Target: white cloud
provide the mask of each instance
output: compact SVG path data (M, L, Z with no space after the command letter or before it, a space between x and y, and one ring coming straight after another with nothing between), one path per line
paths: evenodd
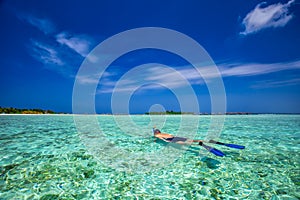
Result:
M290 78L292 79L278 80L268 80L260 81L253 85L252 88L257 89L267 88L282 87L294 85L300 85L300 78Z
M119 82L119 88L114 88L119 80L118 81L116 76L112 77L108 77L104 80L99 83L100 87L97 93L110 93L114 91L117 92L129 92L134 90L138 86L142 86L142 90L160 89L164 88L164 86L170 89L181 88L185 88L194 85L205 84L205 81L198 71L194 67L190 66L182 66L174 68L168 68L164 66L158 65L151 65L147 64L147 66L136 70L133 68L131 73L127 76L122 78L121 85ZM216 70L212 70L212 66L205 66L200 69L202 75L206 77L206 81L210 81L210 79L222 75L214 72ZM94 81L90 83L95 83Z
M220 70L223 77L236 77L253 76L257 76L274 73L283 71L294 70L300 70L300 60L291 62L271 63L267 64L257 63L246 63L242 64L230 63L221 64L220 66ZM257 89L265 88L280 87L295 85L300 84L300 79L298 78L294 78L294 72L293 74L287 75L283 77L281 76L277 76L276 78L269 80L258 81L251 86L252 88Z
M241 64L235 63L227 63L221 64L220 63L219 68L223 77L234 76L253 76L267 74L281 71L285 70L289 70L300 69L300 61L294 61L292 62L271 63L263 64L265 63L239 63Z
M168 68L157 65L149 65L149 63L147 67L138 68L134 68L125 76L123 78L119 84L119 88L114 88L119 80L114 80L110 77L108 77L99 83L101 87L98 91L98 93L102 93L121 92L127 92L134 91L138 87L142 86L144 90L163 88L162 85L168 86L168 88L178 88L186 86L186 82L185 82L180 78L180 74L184 76L183 72L189 77L184 78L191 80L198 76L195 75L196 71L195 69L172 70ZM154 84L158 82L160 84ZM115 79L117 77L112 77Z
M76 68L79 67L83 59L82 57L86 57L89 52L93 46L94 42L92 38L86 35L80 34L72 34L69 32L64 31L57 33L55 26L49 19L35 17L29 14L19 14L18 17L20 20L24 21L29 24L36 28L45 34L38 39L31 39L31 43L27 46L32 57L38 61L44 64L44 67L68 77L73 77L76 72ZM88 57L90 62L96 62L98 58L92 55ZM91 78L85 80L85 82L90 82Z
M44 18L40 18L34 17L30 15L21 15L18 17L24 20L33 26L37 28L45 34L53 34L51 33L55 32L55 27L53 23L49 20Z
M43 67L49 70L54 71L66 77L72 77L76 74L76 70L82 60L81 56L74 52L69 50L69 48L61 45L57 45L55 42L51 41L47 41L33 40L32 38L30 45L27 46L29 51L30 55L39 62L43 64Z
M92 44L92 40L90 37L82 35L72 35L65 32L63 32L56 35L56 41L61 44L64 45L68 46L69 48L73 50L79 54L83 57L86 57L90 51L91 49Z
M55 49L51 47L36 41L32 41L32 45L33 57L34 57L38 60L44 64L49 64L61 66L65 64L60 58L59 59L58 53Z
M201 75L191 66L182 66L177 68L172 71L164 67L153 65L142 71L137 70L129 76L125 77L115 92L129 92L135 90L138 85L152 81L161 84L151 84L143 86L142 90L159 89L163 89L162 85L168 86L168 89L186 87L186 82L178 79L180 73L191 85L205 84L205 82ZM218 64L221 77L233 77L256 76L274 73L286 70L300 70L300 60L291 62L271 63L266 64L262 63L222 63ZM112 93L118 81L116 74L113 76L107 76L101 81L94 79L88 79L89 77L82 77L81 83L90 84L94 84L99 82L99 86L98 93ZM272 87L276 87L280 85L285 86L295 84L297 84L298 79L289 80L286 76L286 79L281 81L275 80L267 82ZM220 75L211 71L211 66L206 66L201 68L202 75L206 77L208 81ZM253 86L257 88L260 86Z
M53 36L60 45L65 45L83 57L86 57L90 51L94 43L92 38L86 35L77 35L69 33L65 31L62 32L57 34L55 32L55 27L53 23L49 20L44 18L39 18L28 15L22 14L24 15L19 15L19 18L26 21L28 23L37 28L48 36L52 36L52 37L47 39L53 41ZM90 60L94 62L95 62L97 58L92 56L90 56Z
M98 74L91 74L89 75L79 75L76 77L78 81L82 84L97 84L99 81L100 75ZM114 74L115 73L105 72L104 72L101 77L102 78L104 79L105 85L106 86L111 86L115 84L115 82L110 81L109 78L111 78Z
M291 4L295 2L295 0L291 0L285 4L283 4L279 3L270 5L266 7L262 7L267 3L265 2L261 3L256 6L254 10L247 14L242 23L245 28L245 30L239 34L247 35L248 34L255 33L263 29L272 27L276 28L277 27L282 27L286 25L293 17L293 15L289 13L289 8Z

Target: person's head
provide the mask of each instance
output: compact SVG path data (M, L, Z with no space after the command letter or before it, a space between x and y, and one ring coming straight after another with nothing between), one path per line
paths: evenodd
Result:
M157 134L161 133L162 132L158 129L154 129L153 133L154 131L154 135Z

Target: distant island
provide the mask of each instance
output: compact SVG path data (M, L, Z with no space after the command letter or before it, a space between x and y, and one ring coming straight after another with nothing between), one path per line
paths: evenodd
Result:
M2 108L0 105L0 114L58 114L51 110L46 110L35 108L37 109L22 109L10 107L8 108Z
M206 112L202 113L186 112L177 111L169 110L162 112L147 112L143 114L148 115L248 115L265 114L269 114L267 113L260 113L242 112L236 112L216 113L210 113ZM0 114L68 114L70 113L60 112L56 112L48 109L46 110L37 108L31 109L25 108L19 109L21 108L5 107L1 107L0 105ZM274 114L288 114L290 113L271 113ZM123 115L121 114L114 114L117 115ZM108 115L113 115L111 114L105 114ZM295 114L296 113L292 113L290 114ZM101 114L103 113L98 113Z
M144 114L149 115L225 115L223 114L228 115L250 115L254 113L246 112L234 112L218 113L202 113L196 114L192 112L186 112L174 111L170 110L172 111L158 112L147 112Z
M144 114L149 115L193 115L196 113L190 112L184 112L176 111L170 110L172 111L158 112L147 112Z

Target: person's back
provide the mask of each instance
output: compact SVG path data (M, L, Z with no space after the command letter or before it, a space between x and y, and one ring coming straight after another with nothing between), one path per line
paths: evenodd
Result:
M170 134L164 133L160 133L162 132L158 129L153 129L154 136L160 139L167 139L174 138L174 136Z

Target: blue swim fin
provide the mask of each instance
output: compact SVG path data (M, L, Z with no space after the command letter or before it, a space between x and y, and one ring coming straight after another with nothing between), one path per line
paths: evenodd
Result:
M225 156L225 154L219 150L212 147L208 146L204 144L202 143L204 142L199 142L199 145L202 146L210 152L216 155L216 156L220 156L221 157Z
M231 148L241 149L245 149L245 146L234 144L228 144L216 141L212 140L209 140L209 143L214 143L219 145L223 145Z
M226 146L232 148L241 149L245 149L245 146L234 144L223 144Z

